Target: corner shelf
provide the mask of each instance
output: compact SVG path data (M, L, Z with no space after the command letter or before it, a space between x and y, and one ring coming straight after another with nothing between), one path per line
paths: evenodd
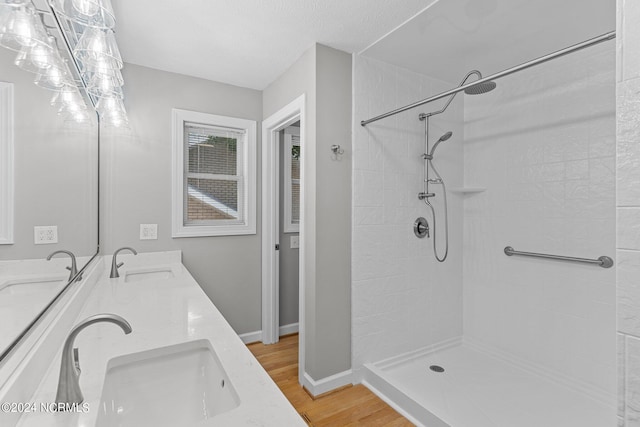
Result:
M487 190L487 188L485 187L455 187L449 190L451 191L449 192L453 193L465 195L470 194L474 194L481 193Z

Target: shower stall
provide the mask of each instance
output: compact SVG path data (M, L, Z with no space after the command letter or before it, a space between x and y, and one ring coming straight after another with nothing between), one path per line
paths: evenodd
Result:
M356 377L417 425L463 427L600 427L616 425L615 272L611 265L615 249L615 48L611 32L583 46L504 73L470 72L457 87L450 82L363 55L354 56L354 100L352 312L352 365ZM459 79L469 70L456 70Z

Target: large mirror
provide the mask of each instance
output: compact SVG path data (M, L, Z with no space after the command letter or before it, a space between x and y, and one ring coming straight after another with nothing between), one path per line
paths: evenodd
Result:
M76 259L76 269L80 270L98 251L98 169L99 130L96 116L87 100L86 119L78 121L68 114L60 114L60 104L52 101L57 92L33 84L37 76L15 65L17 52L0 47L0 336L0 353L4 359L16 344L55 302L60 295L82 278L71 279L72 253ZM63 42L58 36L57 46L62 53Z

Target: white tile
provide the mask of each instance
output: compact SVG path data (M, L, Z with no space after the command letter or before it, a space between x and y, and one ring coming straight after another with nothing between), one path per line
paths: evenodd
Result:
M640 206L640 78L618 84L617 145L617 202L619 206Z
M640 337L640 252L632 251L618 250L616 258L617 272L617 303L618 331L629 334L634 334Z
M640 28L637 23L640 22L640 5L637 1L629 0L623 1L622 22L622 26L623 60L622 64L623 72L623 80L628 80L640 77Z
M640 250L640 208L617 208L617 247L621 249L634 250Z
M624 0L616 0L616 35L617 33L616 42L616 82L621 82L623 79L623 56L624 52L623 47L623 36Z
M625 399L626 403L625 414L626 427L640 427L640 339L635 337L626 336L626 348L627 352L626 359L626 380L625 391L626 395Z
M617 367L618 371L617 382L617 393L618 413L618 417L624 421L625 407L626 406L625 399L625 387L626 377L625 370L626 348L626 335L618 333L617 336Z

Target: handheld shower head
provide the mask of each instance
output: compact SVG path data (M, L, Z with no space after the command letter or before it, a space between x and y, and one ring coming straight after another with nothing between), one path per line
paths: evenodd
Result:
M452 133L453 132L449 131L442 135L438 141L439 142L443 142L447 140L452 136Z
M429 156L431 156L432 157L437 146L442 142L446 141L451 138L452 134L452 132L450 131L448 131L440 137L436 143L433 146L429 154Z

